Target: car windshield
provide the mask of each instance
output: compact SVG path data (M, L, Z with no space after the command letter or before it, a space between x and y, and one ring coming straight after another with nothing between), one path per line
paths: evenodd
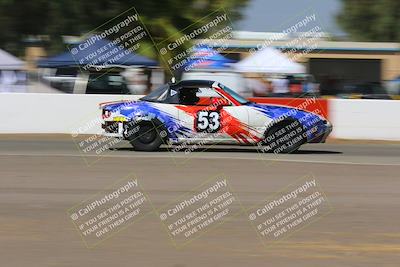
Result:
M226 92L232 96L233 98L241 104L243 105L246 104L251 103L251 102L244 98L234 91L226 86L221 84L219 84L220 88L221 88Z
M147 95L141 98L140 99L140 100L152 102L161 102L165 100L166 99L169 88L169 84L165 84L167 85L163 85Z

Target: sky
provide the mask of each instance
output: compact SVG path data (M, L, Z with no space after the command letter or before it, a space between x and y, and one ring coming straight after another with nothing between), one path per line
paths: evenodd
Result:
M344 33L337 24L335 20L335 16L341 9L341 0L277 0L250 0L247 6L243 11L243 19L237 23L237 29L245 31L274 32L278 32L283 30L292 25L300 18L312 13L316 14L317 21L323 31L341 35Z

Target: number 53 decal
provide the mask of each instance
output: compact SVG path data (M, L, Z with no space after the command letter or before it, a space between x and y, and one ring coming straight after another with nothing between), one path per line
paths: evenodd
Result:
M197 119L195 122L195 126L197 131L200 132L211 132L209 133L217 132L220 128L220 113L216 111L199 111L197 114Z

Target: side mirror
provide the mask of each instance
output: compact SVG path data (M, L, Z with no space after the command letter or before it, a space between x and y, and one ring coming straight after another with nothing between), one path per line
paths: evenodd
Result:
M225 106L230 106L230 102L224 98L212 98L211 105L212 106L218 109L219 109Z

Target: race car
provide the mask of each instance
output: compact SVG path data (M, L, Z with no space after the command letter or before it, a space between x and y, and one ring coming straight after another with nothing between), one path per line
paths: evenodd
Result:
M254 145L265 151L277 153L290 153L298 150L300 146L306 143L323 143L332 130L332 124L319 114L292 107L268 104L257 104L249 101L241 96L231 89L215 81L193 80L187 80L176 83L169 83L164 85L136 101L125 101L101 103L100 108L102 112L104 135L128 140L136 151L156 151L164 144L171 146L179 146L193 144L221 144Z

